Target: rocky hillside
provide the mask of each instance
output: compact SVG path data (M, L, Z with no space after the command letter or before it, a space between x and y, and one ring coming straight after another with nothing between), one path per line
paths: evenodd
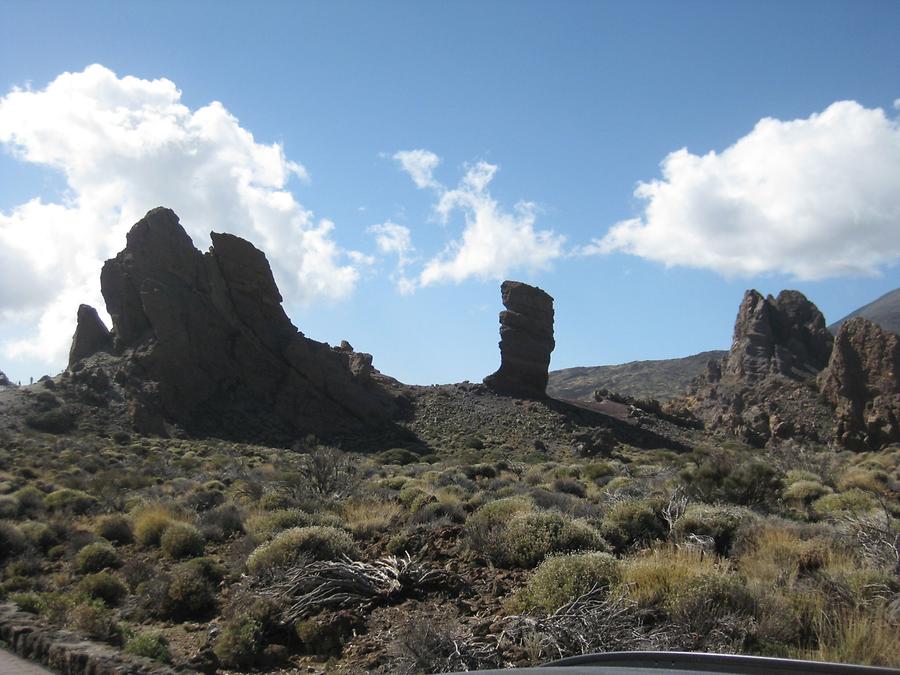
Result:
M861 317L869 320L886 330L896 333L900 333L900 287L882 296L876 300L852 312L845 317L829 326L829 330L836 334L840 325L852 318Z
M547 393L555 398L573 400L592 400L593 392L598 389L605 389L637 398L651 398L663 401L679 395L686 391L690 382L704 371L709 360L720 360L727 352L714 349L683 358L656 360L635 361L623 364L587 367L577 367L550 371Z

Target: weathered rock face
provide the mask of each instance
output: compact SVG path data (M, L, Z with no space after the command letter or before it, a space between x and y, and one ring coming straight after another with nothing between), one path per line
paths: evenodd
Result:
M0 386L12 386L12 384L7 377L1 370L0 372Z
M553 298L541 289L520 282L506 280L501 286L502 301L507 310L500 312L500 336L501 366L497 371L484 379L484 383L497 392L525 398L546 396L547 379L551 353L555 346L553 334Z
M69 354L68 367L70 368L79 361L100 351L111 351L113 347L113 341L109 331L94 308L88 305L83 304L78 307L76 328Z
M818 308L798 291L784 290L775 298L769 296L765 298L755 290L748 290L744 295L735 324L733 344L724 364L724 373L752 382L774 374L800 379L820 371L828 362L833 339Z
M686 409L702 419L710 428L728 431L751 445L761 446L771 441L798 440L825 442L831 437L833 424L831 410L820 400L811 378L827 365L833 341L820 311L798 291L784 290L776 297L765 298L754 289L744 294L736 319L731 350L719 363L709 362L706 372L694 382L687 397L673 403L676 409Z
M281 297L264 254L247 241L229 234L211 234L213 245L205 255L197 251L172 210L160 208L151 211L128 232L126 248L104 265L101 276L101 289L112 319L115 348L129 359L128 375L118 379L130 379L139 393L131 410L134 423L143 430L158 430L164 418L192 431L247 438L283 439L310 433L326 436L385 421L391 413L391 400L370 378L371 370L351 369L354 354L336 353L326 344L309 340L292 325L281 305Z
M882 329L872 322L861 318L853 318L841 324L837 334L828 368L819 376L819 385L824 397L835 406L837 419L836 435L839 442L846 447L857 450L877 449L888 443L900 442L900 335Z

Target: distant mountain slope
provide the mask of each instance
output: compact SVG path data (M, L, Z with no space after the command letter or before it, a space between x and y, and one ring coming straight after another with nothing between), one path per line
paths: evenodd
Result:
M840 325L847 320L858 316L870 320L885 329L900 334L900 287L882 296L876 300L854 311L828 327L835 334Z
M569 368L550 372L547 392L551 397L575 400L588 400L595 389L602 388L640 398L651 398L666 400L684 392L691 379L703 372L708 361L721 359L727 352L714 350L676 359L638 361L617 365Z

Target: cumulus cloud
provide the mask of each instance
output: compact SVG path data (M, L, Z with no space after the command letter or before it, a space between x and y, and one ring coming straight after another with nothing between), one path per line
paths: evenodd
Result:
M368 227L367 232L375 236L376 244L379 251L383 253L396 256L397 260L396 268L392 273L390 278L401 293L406 294L412 293L416 287L416 281L407 275L407 267L415 260L410 228L389 221Z
M399 162L404 171L408 173L418 188L440 187L433 177L433 172L440 162L440 158L432 152L422 149L417 149L406 151L397 151L392 158Z
M844 275L871 275L900 258L900 124L879 109L868 109L853 101L840 101L807 118L788 121L766 118L759 121L751 132L720 153L711 152L700 157L683 148L666 156L661 165L662 179L639 183L634 194L645 203L641 216L618 223L583 251L588 254L622 251L666 264L710 269L727 276L784 273L806 281Z
M516 204L512 211L506 210L491 196L488 187L498 170L498 166L482 161L467 167L464 175L455 189L448 189L433 178L432 172L440 160L435 154L425 150L397 152L394 156L419 188L431 187L439 197L433 211L444 225L454 212L462 213L465 224L461 237L448 243L442 252L427 261L418 277L418 284L424 286L450 281L458 283L468 278L491 279L505 279L516 269L538 270L547 268L553 260L563 255L564 237L549 230L535 230L536 208L534 203L523 201ZM411 171L409 157L414 156L427 159L414 163L417 168L427 166L426 172Z
M351 293L357 281L359 257L342 250L333 239L334 224L305 210L285 187L292 176L306 179L306 169L287 158L281 145L259 143L221 103L214 102L193 111L181 102L181 92L167 79L148 80L127 76L121 78L103 66L93 65L80 72L62 74L40 91L16 88L0 100L0 142L19 160L55 168L65 176L67 191L60 203L49 203L37 197L0 215L0 316L33 323L36 334L26 340L4 345L7 356L27 356L58 365L67 351L78 303L88 302L104 310L98 287L101 263L124 246L126 231L149 209L162 204L174 209L198 247L207 247L209 230L232 232L249 239L266 252L287 302L306 303L321 299L340 299Z

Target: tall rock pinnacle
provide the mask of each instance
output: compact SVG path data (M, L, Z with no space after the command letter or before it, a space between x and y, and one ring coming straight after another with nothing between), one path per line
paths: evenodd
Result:
M520 282L507 280L501 286L502 301L507 310L500 312L500 335L501 367L483 380L487 386L500 393L526 398L545 397L551 353L554 349L553 324L554 319L553 298L541 289Z

